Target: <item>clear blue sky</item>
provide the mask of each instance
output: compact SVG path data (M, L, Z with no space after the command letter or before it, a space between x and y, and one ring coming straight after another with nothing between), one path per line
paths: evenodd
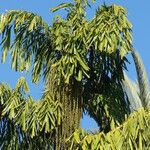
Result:
M128 13L128 17L131 22L133 25L133 32L134 46L139 52L143 60L149 76L150 78L150 45L149 47L150 41L150 19L148 19L150 14L150 1L148 0L141 0L137 1L133 0L105 0L106 4L114 4L112 3L118 4L123 6L127 9ZM35 13L41 16L50 24L53 16L57 14L64 16L64 11L60 11L56 13L51 13L49 9L63 2L72 2L71 0L67 1L68 0L0 0L0 13L4 13L7 10L14 9L18 9L30 11ZM11 60L7 59L7 63L3 64L0 64L0 82L5 82L9 84L13 87L14 87L16 83L18 78L21 76L25 76L28 82L30 89L31 94L35 99L40 98L42 94L43 86L42 81L37 85L31 83L30 78L31 80L30 74L26 76L24 73L15 73L17 72L11 70L9 65L10 61ZM97 127L96 123L87 116L84 116L81 123L81 126L86 129L92 129ZM104 0L97 0L97 1L93 6L93 7L88 9L88 17L90 17L91 18L94 14L97 7L102 4ZM131 60L131 65L128 65L129 74L132 79L136 78L135 70Z

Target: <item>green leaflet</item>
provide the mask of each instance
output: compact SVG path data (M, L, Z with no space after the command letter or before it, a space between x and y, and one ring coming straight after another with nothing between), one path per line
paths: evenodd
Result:
M33 30L36 25L36 17L37 16L33 17L33 19L30 24L28 28L28 31L33 31Z
M2 56L2 63L4 63L6 59L6 56L8 52L10 47L11 33L11 27L7 27L7 34L5 38L4 38L2 42L4 42Z
M79 70L78 76L77 79L76 77L77 81L81 81L82 79L82 70Z
M88 71L89 69L89 68L86 64L82 59L78 52L76 50L75 57L78 61L81 66L82 66L85 71Z
M22 92L26 93L29 92L29 88L27 83L24 77L21 77L18 81L16 85L16 89L17 91L22 90ZM22 89L21 90L21 88L22 88Z
M69 3L63 3L51 9L52 12L54 12L61 9L67 8L73 6L73 4Z

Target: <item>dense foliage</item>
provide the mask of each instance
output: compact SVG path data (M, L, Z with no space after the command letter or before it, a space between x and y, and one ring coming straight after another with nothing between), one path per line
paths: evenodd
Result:
M42 148L44 146L47 150L49 146L51 148L54 144L54 133L56 129L56 126L60 125L61 115L61 106L58 102L54 102L53 97L51 97L45 93L41 101L33 101L32 97L28 96L29 97L25 96L25 93L29 90L26 82L24 78L20 78L17 83L15 89L12 89L4 84L0 84L0 105L3 110L0 115L1 118L0 123L0 148L3 149L11 148L18 149L26 148L33 149L37 149L37 147Z
M139 109L138 111L133 113L129 118L125 120L125 122L121 125L111 130L111 131L106 134L105 134L102 132L94 134L90 134L85 132L86 131L80 130L76 131L68 140L69 143L70 141L71 149L76 150L124 150L149 150L150 146L150 133L149 135L150 127L150 111L146 111L143 109Z
M149 120L149 112L142 109L128 117L132 111L137 110L141 107L149 110L149 92L148 81L140 58L132 46L131 24L127 18L127 12L123 7L116 5L106 6L105 4L99 7L92 19L87 18L86 13L86 9L90 4L85 0L74 0L74 3L64 3L52 9L53 12L64 8L67 10L67 15L64 19L57 15L49 26L40 16L30 12L19 10L11 10L1 15L0 24L0 31L2 39L1 45L2 47L2 62L5 62L8 52L12 59L11 67L17 71L29 71L32 67L32 81L37 83L42 75L45 81L45 91L41 100L35 101L29 96L26 95L28 88L24 78L19 79L15 89L12 89L4 84L0 85L0 144L0 148L5 149L13 148L17 149L50 149L62 150L69 149L112 149L119 148L119 143L122 148L129 144L130 149L145 148L149 146L149 136L148 132ZM127 59L126 54L131 52L136 65L139 84L139 92L133 92L133 84L124 72L126 68ZM94 135L83 132L74 132L80 127L80 120L84 112L88 113L97 123L99 127L99 134ZM136 93L137 101L133 97L133 93ZM134 130L131 125L133 122L135 126Z

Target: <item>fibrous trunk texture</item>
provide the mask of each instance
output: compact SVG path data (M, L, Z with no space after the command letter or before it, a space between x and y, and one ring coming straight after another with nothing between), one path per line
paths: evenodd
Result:
M56 140L57 150L66 150L68 147L69 146L65 144L65 140L78 128L79 128L81 116L82 116L82 90L80 84L80 83L75 82L75 83L67 85L62 85L59 87L59 91L58 91L60 95L59 99L62 105L62 114L63 112L62 122L60 126L59 125L58 130L56 134Z
M58 83L54 83L54 81L50 80L49 81L47 89L49 86L49 90L48 88L50 94L53 94L54 98L54 100L56 100L60 102L62 106L62 118L61 123L58 127L56 131L55 138L55 150L65 150L69 148L69 145L66 144L66 139L78 128L79 128L81 116L82 116L82 94L82 88L81 83L74 80L69 83L70 84L60 83L58 86Z

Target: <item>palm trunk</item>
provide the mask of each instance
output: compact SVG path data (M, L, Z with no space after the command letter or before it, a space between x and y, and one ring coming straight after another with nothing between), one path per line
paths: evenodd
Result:
M150 101L149 84L147 74L141 58L140 57L140 56L136 50L134 50L132 51L132 55L135 65L137 74L139 87L140 94L140 98L143 106L145 108L149 108L150 106Z
M56 148L57 146L56 150L65 150L69 147L68 146L65 142L66 139L78 128L79 128L81 116L82 114L82 100L81 95L82 93L80 83L74 82L76 83L70 84L68 85L64 84L59 87L59 91L60 96L58 100L61 102L63 111L62 118L62 122L60 126L58 127L58 131L56 137Z
M55 85L54 81L50 80L49 81L48 85L50 94L53 94L55 98L55 100L58 100L62 105L62 118L60 126L59 124L58 126L55 137L55 150L64 150L68 149L69 145L67 145L65 141L75 130L79 128L81 116L82 116L82 87L80 82L74 81L73 81L69 84L62 83L59 85L56 83Z

